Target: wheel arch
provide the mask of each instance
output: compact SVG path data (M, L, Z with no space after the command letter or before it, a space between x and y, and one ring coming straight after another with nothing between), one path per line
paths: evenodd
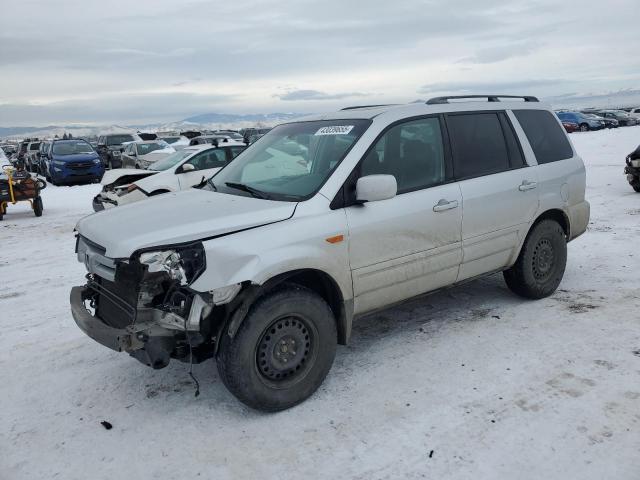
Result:
M544 211L540 214L532 224L530 228L528 233L540 222L547 219L556 221L562 228L565 234L567 241L571 238L571 230L570 221L568 215L563 210L556 208Z
M247 282L234 301L233 311L228 314L223 324L221 334L225 331L229 336L233 337L244 320L252 304L260 297L286 283L299 285L316 293L327 302L334 315L338 337L338 343L344 345L348 343L351 331L353 316L353 300L345 301L343 294L337 282L326 272L316 269L305 268L293 270L278 274L259 285Z

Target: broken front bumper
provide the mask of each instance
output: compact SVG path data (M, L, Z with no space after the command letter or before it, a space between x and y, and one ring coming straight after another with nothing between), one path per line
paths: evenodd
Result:
M113 350L120 352L125 351L144 364L155 369L163 368L168 365L176 346L175 332L156 326L147 331L138 328L133 324L124 328L115 328L106 324L98 317L94 315L86 308L85 304L92 294L91 289L87 287L76 286L71 289L70 300L72 315L79 328L88 336L97 342Z
M119 329L109 326L104 323L97 317L92 315L89 310L85 307L85 300L87 299L85 287L76 286L72 288L70 296L71 311L74 319L79 328L92 339L105 346L113 350L120 352L131 347L131 335L124 329Z

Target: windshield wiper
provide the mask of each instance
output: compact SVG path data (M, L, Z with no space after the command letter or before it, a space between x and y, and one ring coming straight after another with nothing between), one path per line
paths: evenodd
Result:
M213 177L212 177L208 179L207 182L214 190L215 191L217 191L217 187L215 185L213 181Z
M247 192L256 198L266 199L270 199L270 197L267 193L249 186L245 184L233 182L225 182L225 186Z

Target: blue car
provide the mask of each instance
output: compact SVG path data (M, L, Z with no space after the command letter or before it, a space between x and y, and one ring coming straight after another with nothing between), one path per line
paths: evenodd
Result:
M599 120L589 117L584 114L580 112L556 112L557 116L563 121L567 121L572 122L578 125L580 131L599 130L605 128L606 124L603 120Z
M48 150L44 159L45 170L44 174L48 181L55 185L75 183L90 183L99 182L104 173L104 167L97 153L89 143L83 140L70 139L72 140L53 140L51 146Z

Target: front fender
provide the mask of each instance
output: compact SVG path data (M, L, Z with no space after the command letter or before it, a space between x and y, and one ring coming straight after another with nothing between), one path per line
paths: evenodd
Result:
M190 287L196 291L203 292L238 283L247 282L262 285L275 276L295 270L310 269L318 270L327 274L336 282L345 301L353 298L353 290L348 255L348 235L345 215L343 210L328 210L320 215L291 219L231 234L204 242L207 264L206 270ZM331 243L326 238L343 235L343 241Z

